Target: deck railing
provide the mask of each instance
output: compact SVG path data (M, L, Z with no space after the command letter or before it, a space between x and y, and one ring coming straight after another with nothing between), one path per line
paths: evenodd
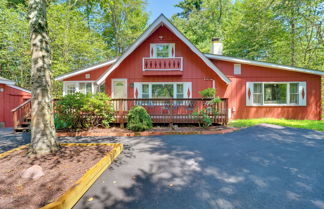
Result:
M13 123L14 129L17 129L19 125L21 125L24 120L30 116L31 110L31 99L28 99L23 103L18 106L12 110L13 116Z
M143 58L143 71L152 70L178 70L182 71L183 67L183 59L182 57L166 58L145 58L147 57Z
M222 98L220 103L210 104L210 99L192 98L187 98L185 99L112 99L111 102L115 110L114 117L115 118L114 122L122 124L127 123L127 115L129 110L134 106L139 105L143 106L151 117L153 123L166 123L170 124L177 123L199 123L202 118L192 113L197 112L201 110L206 110L208 117L213 120L211 122L226 125L228 122L228 103L227 98ZM14 127L16 129L23 123L25 119L29 117L31 112L31 98L12 110ZM54 99L54 106L56 101L58 101Z
M187 98L185 99L112 99L112 103L116 112L115 113L115 123L127 123L127 114L130 109L135 105L139 105L143 106L151 117L153 123L198 123L202 118L193 113L204 109L207 113L208 117L215 123L226 125L228 121L228 102L226 98L222 98L220 103L212 104L210 103L210 99L192 98Z

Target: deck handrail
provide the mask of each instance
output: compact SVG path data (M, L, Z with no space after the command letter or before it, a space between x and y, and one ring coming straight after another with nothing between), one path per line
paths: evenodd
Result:
M27 100L18 106L16 108L12 109L13 117L13 125L14 129L17 129L19 125L23 122L31 111L31 99L29 99Z
M21 108L28 103L31 102L31 98L27 100L15 108L10 111L13 112L14 112Z

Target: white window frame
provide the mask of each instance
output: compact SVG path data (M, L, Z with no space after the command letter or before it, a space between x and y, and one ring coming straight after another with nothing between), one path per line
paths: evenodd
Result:
M191 93L192 91L192 86L192 82L140 82L141 85L146 84L150 85L149 86L149 99L153 99L152 96L152 85L154 84L158 85L173 84L173 98L176 99L177 93L177 84L182 84L183 86L183 97L184 95L183 99L186 99L185 95L186 95L185 89L186 91L185 85L190 83L189 89ZM190 99L192 96L192 92L190 95ZM142 91L142 87L140 90ZM181 97L180 99L182 99ZM141 93L142 95L142 92Z
M114 85L114 81L121 81L125 82L126 93L126 97L124 98L128 98L128 84L127 79L123 78L120 78L116 79L111 79L111 91L112 89L111 94L111 98L114 98L114 87L115 89Z
M74 84L76 89L75 93L80 92L80 83L91 83L92 85L92 92L90 93L95 94L96 92L95 85L95 81L64 81L63 84L63 96L67 95L68 94L67 91L67 85Z
M290 104L290 84L293 83L297 83L299 88L301 82L302 84L304 82L299 81L290 81L288 82L246 82L249 83L253 86L255 84L261 84L262 86L262 104L254 104L253 98L254 90L253 88L251 91L251 96L250 94L251 100L251 104L247 105L250 106L307 106L303 104L302 104L300 100L300 98L298 98L298 104ZM284 104L265 104L264 97L264 85L266 84L287 84L286 95L286 103ZM305 99L307 104L306 90L305 88ZM245 93L248 94L248 92Z
M152 58L161 59L174 58L175 56L175 44L173 43L155 43L150 45L150 57ZM167 57L157 57L156 52L157 52L156 47L156 46L160 46L158 45L162 45L166 46L165 45L169 46L169 52L168 50L169 56ZM151 52L153 48L153 57L151 53ZM172 53L172 48L174 51L173 56Z
M234 64L234 75L241 75L241 64Z

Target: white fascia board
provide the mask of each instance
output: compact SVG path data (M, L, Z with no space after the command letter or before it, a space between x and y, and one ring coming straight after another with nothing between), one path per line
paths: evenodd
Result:
M14 85L16 83L14 81L6 80L0 80L0 84L10 85Z
M237 58L224 56L209 54L205 54L206 57L210 59L214 59L218 60L227 61L244 64L253 65L258 66L271 68L285 70L298 72L312 74L317 75L324 76L324 71L322 72L308 69L295 67L291 66L282 65L278 64L255 61Z
M96 82L99 85L104 82L105 79L120 65L123 60L127 57L141 44L161 25L165 25L169 29L181 40L195 53L221 78L226 84L230 84L230 80L206 57L175 27L162 13L150 26L134 43L131 47L129 47L125 53L120 57L114 65L113 65L101 76L99 78Z
M68 78L81 74L87 72L103 67L107 65L114 64L112 63L116 62L117 58L116 59L110 60L106 62L96 65L80 70L71 72L57 77L54 79L57 81L61 81Z
M8 85L9 87L19 90L26 92L31 94L31 91L28 90L14 85Z

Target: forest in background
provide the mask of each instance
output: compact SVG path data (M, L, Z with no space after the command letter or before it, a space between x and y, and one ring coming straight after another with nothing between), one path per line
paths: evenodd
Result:
M210 52L212 37L220 37L224 44L224 55L260 61L270 62L319 70L324 70L323 18L324 14L324 2L320 0L215 0L183 0L175 6L180 8L181 12L172 16L171 21L203 52ZM49 33L51 40L53 77L107 60L120 55L148 26L148 19L149 15L146 11L146 0L52 0L48 6L48 14ZM30 89L30 56L29 33L27 17L27 0L0 0L0 75L14 81L20 86ZM60 94L60 84L56 82L55 95Z

